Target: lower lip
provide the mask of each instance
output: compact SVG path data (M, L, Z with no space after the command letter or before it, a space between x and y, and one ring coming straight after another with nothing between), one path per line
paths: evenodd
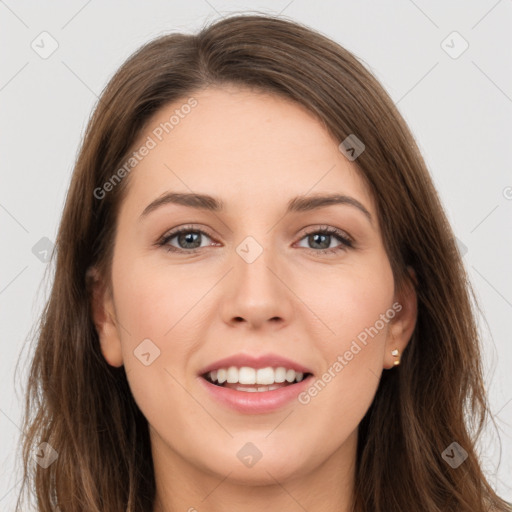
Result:
M300 382L270 391L256 392L236 391L238 390L218 386L201 377L199 379L207 391L215 400L228 407L242 413L255 414L260 414L272 412L279 409L297 398L297 396L307 388L314 376L310 375Z

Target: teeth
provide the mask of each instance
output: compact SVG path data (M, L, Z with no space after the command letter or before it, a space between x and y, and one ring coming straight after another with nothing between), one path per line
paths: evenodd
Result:
M238 381L239 376L239 372L237 368L235 367L229 367L227 370L227 382L230 383L237 383Z
M274 379L275 383L282 383L285 381L286 377L286 369L282 367L278 367L275 371L275 375Z
M241 384L256 384L257 380L257 373L254 368L247 367L243 367L238 370L238 377L237 381ZM260 383L259 381L258 379L258 383Z
M234 388L239 391L250 392L261 392L270 391L281 388L283 386L272 385L270 386L262 386L250 388L238 386L238 387Z
M274 384L280 384L286 382L290 383L303 381L304 373L282 367L273 368L268 367L257 369L249 367L243 367L239 368L232 366L228 368L222 368L209 372L208 376L211 381L221 384L225 382L233 384L236 383L247 385L259 384L263 386L251 388L244 388L243 391L271 390L276 388L271 386ZM268 388L269 386L273 389Z
M225 383L227 376L227 371L224 369L219 369L219 370L210 372L210 377L212 381L213 383L215 377L219 384ZM216 377L214 373L214 372L216 372Z
M267 368L262 368L257 370L256 375L256 384L262 384L267 385L274 384L275 380L275 373L274 369L270 367L265 367ZM289 370L293 372L293 370Z

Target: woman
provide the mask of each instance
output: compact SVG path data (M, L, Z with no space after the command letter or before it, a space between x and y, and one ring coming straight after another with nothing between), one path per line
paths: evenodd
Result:
M408 510L474 512L511 510L492 490L479 464L474 445L488 415L470 287L447 219L410 131L382 86L346 49L302 25L271 16L234 16L210 25L196 35L171 34L152 41L130 57L108 84L90 121L72 179L58 235L55 281L41 324L28 388L23 449L25 481L35 458L33 478L39 510L83 511L276 510L387 512Z

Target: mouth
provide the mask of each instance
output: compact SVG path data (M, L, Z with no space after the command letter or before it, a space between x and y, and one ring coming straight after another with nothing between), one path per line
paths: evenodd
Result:
M208 397L221 406L242 414L260 414L271 413L293 403L298 397L300 393L304 392L314 379L313 374L309 372L303 372L284 367L268 367L264 368L238 367L233 366L209 371L198 376Z
M293 369L284 367L268 367L256 369L249 367L232 367L221 368L207 372L200 376L206 381L218 387L244 392L251 392L260 393L273 391L292 386L301 382L311 376L313 373L297 371Z

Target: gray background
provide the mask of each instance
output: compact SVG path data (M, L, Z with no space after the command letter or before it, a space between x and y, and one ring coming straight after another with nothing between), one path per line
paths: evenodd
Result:
M492 411L496 415L502 446L499 450L495 431L488 428L481 444L482 464L493 486L507 499L512 501L512 347L509 323L512 313L512 179L510 156L512 113L512 0L445 1L405 0L374 2L289 0L258 2L198 0L186 2L152 0L144 2L57 1L53 3L0 1L0 48L1 159L0 222L3 249L0 253L0 330L2 353L0 360L0 510L13 510L21 473L16 472L23 388L14 378L15 363L48 294L49 286L43 283L45 251L55 239L67 187L83 132L97 98L112 75L128 56L146 41L169 31L194 31L205 22L233 12L279 12L319 30L357 55L378 78L394 99L419 143L464 254L464 260L484 314L480 321L484 340L486 377ZM51 50L52 38L59 46L52 55L42 58L40 53ZM23 364L20 379L25 377L27 365Z

